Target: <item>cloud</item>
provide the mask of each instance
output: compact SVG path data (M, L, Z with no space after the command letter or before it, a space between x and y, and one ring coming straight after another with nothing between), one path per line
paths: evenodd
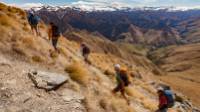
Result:
M44 5L41 3L26 3L20 6L23 8L27 8L34 7L39 7Z
M41 3L28 3L20 4L12 3L7 5L18 7L25 9L29 9L33 7L39 7L45 5Z

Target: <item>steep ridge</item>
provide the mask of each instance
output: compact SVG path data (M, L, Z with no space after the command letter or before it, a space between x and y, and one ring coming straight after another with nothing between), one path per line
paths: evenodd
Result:
M164 70L168 72L168 75L162 79L174 86L176 89L181 91L191 99L199 106L199 100L195 98L198 97L199 97L199 89L196 89L200 87L200 83L199 72L200 74L199 67L200 66L199 64L200 52L199 54L200 48L200 44L198 43L194 44L192 44L181 46L170 46L165 48L159 49L150 54L151 55L150 58L158 65Z
M142 57L136 54L130 54L135 56L129 58L133 60L124 60L128 57L124 57L123 54L129 54L125 50L117 50L117 47L110 41L105 39L105 40L96 36L92 39L95 34L89 34L86 32L72 32L71 36L66 34L66 37L61 37L58 44L59 53L53 51L53 48L47 38L47 27L44 23L40 23L40 28L41 36L34 36L31 31L28 25L25 12L20 9L0 4L0 29L1 33L0 46L0 90L0 111L5 112L34 111L47 112L45 111L58 112L136 112L151 112L156 110L157 104L156 90L154 84L151 83L152 69L156 69L154 64L153 64L144 57L140 58L139 61L134 57ZM123 66L133 65L128 68L134 71L138 70L143 77L143 79L131 78L132 84L126 91L132 105L127 105L126 101L119 95L112 95L111 90L115 87L115 82L112 68L115 63L119 63ZM66 83L56 90L48 91L35 87L34 85L27 75L32 69L39 71L53 72L57 74L62 74L71 78ZM92 47L97 47L98 49L92 52L90 59L92 61L92 65L87 65L83 60L79 51L80 44L71 38L76 36L78 38L87 39L82 42L88 43ZM172 109L172 111L181 110L188 112L195 107L189 106L185 109L188 106L177 101L177 106ZM99 44L103 44L104 48L100 49ZM112 49L108 49L107 45L113 46ZM108 50L106 54L104 50ZM110 43L108 45L104 42Z

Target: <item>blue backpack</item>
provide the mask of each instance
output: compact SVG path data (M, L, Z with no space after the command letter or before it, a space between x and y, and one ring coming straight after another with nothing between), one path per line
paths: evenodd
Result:
M174 97L174 95L172 91L170 90L165 90L164 93L167 98L167 101L168 105L167 103L168 107L173 107L175 102Z
M28 19L29 23L32 25L37 25L39 23L40 19L38 16L31 14Z

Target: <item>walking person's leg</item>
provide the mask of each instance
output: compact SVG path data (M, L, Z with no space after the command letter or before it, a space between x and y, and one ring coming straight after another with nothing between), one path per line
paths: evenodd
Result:
M121 93L123 97L127 102L128 106L130 103L129 101L125 94L125 89L124 85L121 89Z
M34 27L35 26L31 25L31 30L34 35Z
M52 44L55 50L57 51L57 45L58 39L56 38L54 39L52 39Z
M38 25L35 25L35 31L37 36L39 36Z

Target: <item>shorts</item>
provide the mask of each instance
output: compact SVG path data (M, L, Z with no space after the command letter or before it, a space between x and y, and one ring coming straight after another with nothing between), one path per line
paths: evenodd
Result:
M37 28L37 24L35 25L31 25L32 30L33 28L36 29Z
M117 87L113 89L115 90L112 91L116 92L120 92L118 91L124 92L125 91L124 86L124 84L122 83L118 83Z

